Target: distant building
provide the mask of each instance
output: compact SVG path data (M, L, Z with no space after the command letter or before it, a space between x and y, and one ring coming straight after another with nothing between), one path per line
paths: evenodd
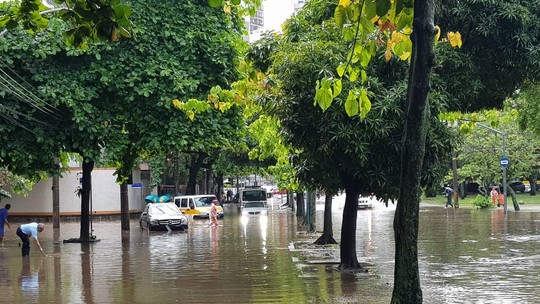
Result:
M300 9L304 6L305 2L305 0L293 0L294 6L294 15L296 15Z
M264 32L273 31L281 33L281 27L284 21L297 13L303 6L306 0L264 0L263 4L257 12L255 16L246 19L246 27L248 30L248 35L244 39L249 42L253 42L258 40Z
M263 30L264 26L264 5L261 5L257 11L255 15L249 18L248 27L248 32L251 34L258 31Z

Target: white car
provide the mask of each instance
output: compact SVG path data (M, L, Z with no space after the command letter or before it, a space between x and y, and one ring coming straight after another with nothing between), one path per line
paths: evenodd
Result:
M248 201L244 203L244 204L241 211L243 216L244 215L266 215L267 213L267 207L265 207L264 202L260 201L254 201L252 202Z
M358 209L369 209L373 208L373 199L372 199L369 197L359 197L358 204Z
M174 203L150 203L145 206L140 218L140 225L141 229L145 228L149 230L169 230L166 228L186 230L188 229L188 220L187 218Z

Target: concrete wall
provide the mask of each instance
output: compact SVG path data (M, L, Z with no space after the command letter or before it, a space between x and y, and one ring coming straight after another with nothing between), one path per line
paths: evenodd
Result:
M113 175L115 168L95 168L92 173L92 183L91 212L95 215L120 215L120 185L115 182L117 178ZM52 216L52 177L33 186L33 189L27 196L15 195L11 198L6 198L2 200L1 207L8 203L12 206L9 213L10 217L25 216ZM81 203L81 199L75 193L82 177L82 168L78 167L72 167L69 172L65 172L59 180L60 216L71 216L80 215ZM144 197L148 190L144 188L133 188L133 185L128 185L129 208L130 212L136 213L140 212L145 205ZM141 177L138 170L133 173L134 179L133 183L142 183L135 177ZM9 189L5 189L11 193L14 193Z

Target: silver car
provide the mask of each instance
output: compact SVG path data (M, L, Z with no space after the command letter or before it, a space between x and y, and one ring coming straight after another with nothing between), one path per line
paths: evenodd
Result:
M145 228L149 230L164 230L175 229L188 230L188 220L187 218L174 203L150 203L145 206L140 218L140 225L141 229Z

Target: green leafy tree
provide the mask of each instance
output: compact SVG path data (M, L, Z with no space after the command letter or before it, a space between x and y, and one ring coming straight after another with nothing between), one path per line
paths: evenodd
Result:
M218 147L224 139L229 139L237 127L238 109L215 109L204 113L194 120L173 105L174 97L186 100L196 98L204 100L213 85L226 85L235 78L236 50L241 38L237 30L241 24L236 15L213 9L196 1L177 3L156 1L151 5L140 2L132 2L137 9L133 16L140 26L135 31L138 35L138 40L130 40L121 45L93 45L86 51L65 46L61 34L64 24L60 22L50 22L48 30L42 31L31 37L22 32L13 31L5 35L4 46L6 64L36 86L44 100L54 100L53 106L61 111L56 123L49 114L49 124L55 124L62 132L55 132L55 128L39 130L48 134L43 136L53 148L77 152L85 158L85 164L100 160L104 148L110 159L117 163L120 182L125 180L138 156L143 150L154 151L169 150L176 148L208 149ZM178 12L183 12L184 18L176 18ZM198 18L202 13L209 18ZM18 108L15 100L12 108Z
M499 161L502 156L504 147L506 157L510 159L510 167L507 168L507 180L510 181L514 179L521 180L530 179L535 173L538 156L534 153L530 153L537 149L540 143L528 130L520 130L516 119L519 114L516 110L510 108L512 101L509 101L504 111L488 111L478 114L479 120L483 117L496 116L497 124L492 126L506 134L505 146L503 147L502 137L481 127L474 128L471 133L467 134L463 144L458 150L459 160L461 166L458 170L459 177L469 180L476 180L481 182L486 197L489 192L489 185L502 184L502 169ZM514 201L516 201L514 193L510 192Z
M406 102L404 98L406 87L403 80L406 69L402 68L403 63L395 62L392 69L395 74L393 78L381 72L380 64L384 64L384 55L379 55L378 59L368 67L369 75L364 84L370 88L371 109L366 117L350 116L351 111L347 107L354 107L347 95L363 94L355 82L342 81L341 95L336 95L334 103L325 110L311 106L317 93L311 88L320 75L335 76L334 67L347 56L337 28L331 20L318 24L311 24L301 15L287 23L287 29L279 49L273 56L272 71L279 85L279 95L274 99L279 103L278 114L281 120L282 132L287 143L298 150L297 156L292 162L303 182L311 186L317 186L328 191L345 189L347 194L343 216L341 247L341 268L355 269L360 267L356 254L356 227L357 205L359 195L374 192L388 200L398 197L400 153ZM430 119L431 133L428 145L432 157L438 154L441 161L447 154L449 137L445 134L449 132L437 119ZM322 9L317 5L312 6L308 3L306 9ZM437 113L437 102L430 109Z
M67 43L71 45L80 46L84 48L88 47L87 42L110 41L117 41L120 35L128 38L132 37L131 30L132 25L129 19L131 14L131 8L118 0L103 0L99 1L89 0L55 0L59 7L54 9L49 9L43 5L41 0L22 0L19 2L13 2L7 5L7 9L2 11L0 15L0 28L5 28L5 30L13 30L20 26L24 29L32 33L36 33L40 30L45 29L48 25L48 13L54 13L61 17L70 26L65 31Z
M540 134L540 125L538 122L538 117L540 117L540 106L539 89L537 85L529 84L523 88L515 99L516 105L519 112L519 125L522 130L529 130L532 134L528 139L536 140ZM534 185L536 185L538 180L540 177L540 148L537 146L530 151L536 158L536 163L532 166L533 170L529 180L531 187L531 195L536 195L537 189Z
M338 75L360 75L362 71L353 67L349 68L349 63L360 62L360 66L364 69L367 55L366 46L370 46L370 40L365 38L367 34L371 33L387 46L387 60L392 53L403 59L410 59L410 66L407 98L408 108L402 147L400 192L394 224L396 240L395 282L392 303L422 303L422 295L418 272L417 245L419 192L421 180L420 170L424 157L424 147L427 129L428 111L427 95L430 90L430 74L435 64L433 41L437 41L442 31L434 26L435 3L429 0L416 2L408 1L385 1L387 0L352 2L341 0L335 14L338 24L344 24L344 38L354 41L347 63L338 66ZM501 16L499 8L514 5L501 1L501 6L492 5L494 1L469 1L472 7L470 18L458 21L458 25L468 27L477 20L481 22ZM461 46L461 33L450 32L455 29L443 24L446 38L452 46ZM328 104L327 91L340 82L335 82L317 87L322 97L317 101L324 109ZM474 9L476 4L486 4L486 18L479 18ZM511 12L516 16L515 20L522 16L524 21L531 21L530 14L522 10ZM529 72L534 70L535 60L532 60L528 74L512 83L517 85L522 78L535 77ZM463 2L453 2L448 11L454 13L454 7L463 7ZM371 21L376 20L379 26L378 31L365 22L366 19ZM356 29L361 29L361 35L353 34L352 25L357 25ZM538 43L524 43L529 50ZM357 41L364 42L361 47L354 46ZM360 99L360 107L368 101ZM487 74L491 70L487 67L482 72ZM495 103L503 101L501 99L488 101ZM449 109L458 102L449 103ZM475 31L474 25L467 30ZM521 39L521 35L515 35L516 39ZM492 60L485 63L498 63ZM476 45L475 40L469 43ZM501 35L502 40L507 36Z
M439 2L436 6L435 24L439 25L443 32L450 31L457 31L461 33L463 44L461 48L447 51L453 53L442 60L438 60L437 65L434 70L447 80L447 91L452 94L452 101L449 105L451 110L474 111L481 109L497 108L502 109L504 101L522 87L526 81L538 82L540 73L539 57L534 47L540 44L540 2L536 1L520 0L510 2L502 0L492 1L488 0L468 1L451 0Z

